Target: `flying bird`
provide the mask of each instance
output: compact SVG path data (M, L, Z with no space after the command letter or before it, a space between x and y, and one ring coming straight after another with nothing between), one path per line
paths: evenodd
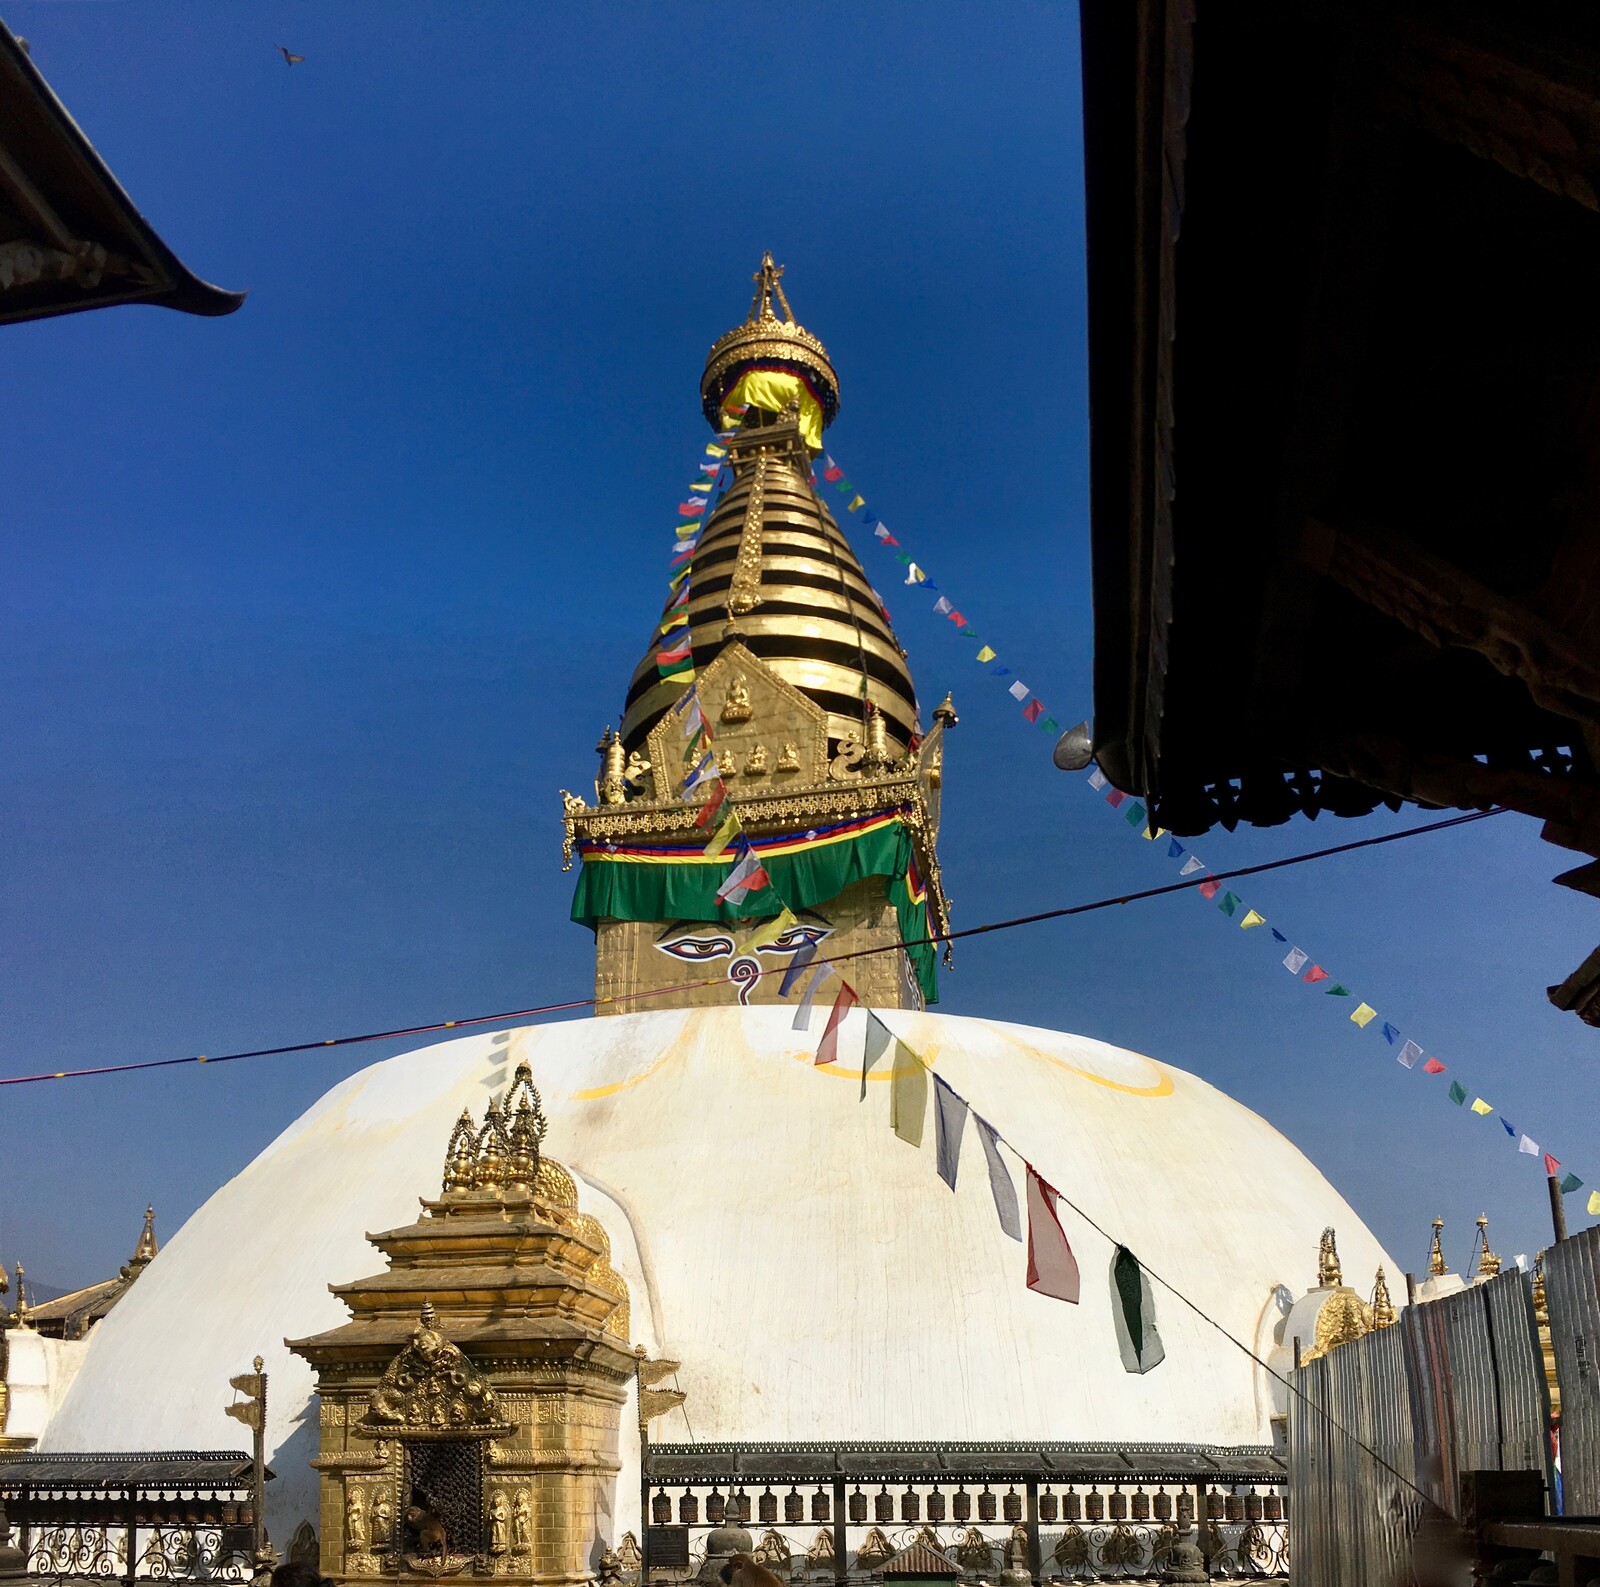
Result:
M284 59L286 64L290 66L299 63L304 63L306 58L302 55L292 52L285 47L280 45L277 49Z

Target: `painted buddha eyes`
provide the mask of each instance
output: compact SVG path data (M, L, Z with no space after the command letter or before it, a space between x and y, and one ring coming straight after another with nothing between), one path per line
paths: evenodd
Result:
M735 943L731 938L723 935L697 936L686 935L654 944L659 951L688 962L703 962L729 957L735 951Z
M808 946L817 946L830 932L831 928L824 926L814 926L803 924L797 924L789 928L769 945L764 945L757 951L776 954L793 954Z

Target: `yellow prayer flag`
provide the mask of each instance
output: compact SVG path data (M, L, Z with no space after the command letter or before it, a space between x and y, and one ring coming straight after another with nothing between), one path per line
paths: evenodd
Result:
M758 929L744 945L742 952L751 953L774 942L796 923L796 917L785 905L777 917Z
M1249 929L1265 923L1265 917L1252 908L1241 921L1241 929ZM1368 1010L1369 1018L1373 1011Z
M1494 1112L1494 1108L1480 1097L1474 1100L1471 1106L1471 1111L1481 1116L1486 1116Z
M922 1061L901 1042L896 1041L891 1080L891 1125L897 1136L910 1145L921 1147L928 1091L928 1073Z
M1351 1021L1363 1028L1376 1017L1376 1010L1362 1001L1350 1016Z
M860 494L856 494L848 505L847 510L853 513L864 505L864 498Z
M992 650L988 645L984 645L977 654L976 659L978 662L985 663L995 659L997 653Z
M1600 1215L1600 1191L1592 1191L1587 1204L1587 1210L1590 1215Z
M712 487L710 481L690 483L689 490L693 492L709 493Z
M706 455L720 459L726 457L727 453L726 449L715 445L711 443L707 443L705 450Z
M706 857L714 859L720 856L740 831L740 823L736 814L730 811L703 850Z

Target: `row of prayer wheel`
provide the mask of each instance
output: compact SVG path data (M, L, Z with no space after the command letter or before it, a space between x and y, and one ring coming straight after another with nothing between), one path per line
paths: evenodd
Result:
M1186 1526L1194 1523L1194 1491L1182 1488L1175 1497L1163 1488L1151 1494L1139 1487L1130 1494L1119 1486L1104 1494L1094 1487L1085 1495L1070 1487L1060 1497L1048 1487L1038 1495L1038 1518L1042 1524L1101 1520L1172 1521ZM1222 1492L1211 1488L1206 1495L1207 1519L1222 1522L1280 1521L1284 1517L1284 1498L1276 1491ZM987 1485L975 1496L960 1486L950 1498L950 1519L959 1524L973 1520L974 1496L979 1522L1020 1523L1024 1514L1024 1499L1014 1486L998 1497ZM909 1485L899 1496L898 1521L907 1524L946 1522L946 1494L937 1488L925 1496ZM850 1524L866 1525L870 1498L873 1524L884 1525L896 1522L895 1499L884 1484L878 1493L869 1496L858 1486L847 1496L846 1512ZM707 1524L748 1526L752 1518L751 1497L743 1488L727 1496L715 1488L704 1501ZM794 1486L782 1499L783 1524L796 1525L806 1522L806 1500ZM810 1496L810 1522L825 1525L832 1521L832 1494L821 1485ZM778 1524L779 1496L768 1487L755 1501L756 1520L763 1525ZM678 1524L700 1525L700 1498L687 1489L678 1499ZM652 1525L672 1524L672 1501L666 1490L657 1490L651 1502Z

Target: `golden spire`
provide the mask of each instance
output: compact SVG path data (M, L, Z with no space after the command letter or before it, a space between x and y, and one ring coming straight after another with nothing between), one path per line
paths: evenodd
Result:
M1502 1267L1502 1258L1491 1250L1488 1235L1488 1220L1486 1215L1480 1215L1476 1221L1478 1232L1475 1243L1475 1249L1481 1246L1478 1257L1476 1276L1486 1278L1498 1275Z
M1336 1289L1342 1287L1342 1273L1336 1249L1334 1229L1330 1226L1323 1230L1319 1248L1318 1275L1317 1288Z
M1436 1217L1432 1222L1432 1238L1429 1261L1429 1275L1436 1277L1445 1275L1449 1271L1442 1252L1442 1239L1443 1219Z
M141 1266L146 1264L155 1257L159 1248L153 1225L154 1217L153 1205L147 1205L142 1228L131 1261L132 1265Z
M1396 1322L1397 1314L1390 1295L1383 1266L1380 1264L1377 1270L1371 1304L1373 1324L1374 1329L1388 1328Z

